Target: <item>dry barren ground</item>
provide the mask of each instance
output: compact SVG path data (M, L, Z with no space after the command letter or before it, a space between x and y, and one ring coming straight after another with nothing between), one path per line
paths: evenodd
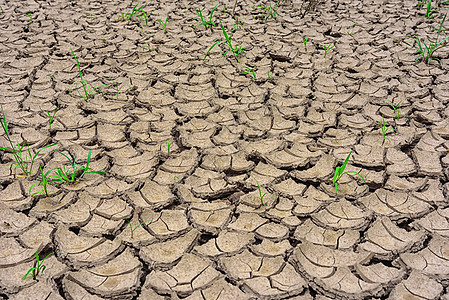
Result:
M0 103L3 108L0 147L22 149L22 161L9 150L0 150L0 299L90 299L186 299L190 300L277 299L449 299L449 100L448 47L436 50L428 65L410 45L418 46L408 36L419 36L426 43L447 37L446 24L439 29L449 4L432 1L435 8L431 18L426 18L426 8L411 0L326 0L308 9L311 3L287 0L278 7L276 18L259 19L263 9L250 7L255 4L268 6L269 2L238 1L233 15L234 1L149 1L142 3L127 1L25 1L0 1ZM214 6L218 5L211 18L216 26L195 26L196 9L200 9L207 21ZM220 23L232 40L232 50L222 43L207 52L216 41L225 40ZM333 177L350 153L342 178Z

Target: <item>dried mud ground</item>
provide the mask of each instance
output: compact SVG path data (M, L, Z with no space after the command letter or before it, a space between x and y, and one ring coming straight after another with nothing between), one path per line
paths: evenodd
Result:
M4 13L0 15L0 97L13 143L29 144L33 152L52 143L60 143L39 153L28 178L12 166L13 154L0 150L0 297L4 299L189 299L449 299L449 120L448 51L444 48L435 52L442 62L416 63L417 51L393 40L406 34L434 39L448 4L443 5L433 19L427 19L417 1L325 1L303 16L301 4L288 1L279 8L279 17L262 22L249 1L239 1L235 12L242 25L232 37L233 45L247 48L238 63L230 52L224 58L218 45L203 62L205 53L214 42L224 38L219 26L211 31L186 20L197 16L187 8L201 8L206 15L217 4L207 1L147 2L144 10L151 13L148 23L134 16L131 21L116 21L121 12L129 12L137 3L110 1L2 1ZM46 171L69 163L57 150L76 158L77 163L86 166L89 150L93 150L89 167L107 175L87 174L78 184L47 186L57 194L30 196L29 187L40 180L39 163ZM212 19L229 29L235 24L231 12L234 1L221 2ZM82 92L78 67L70 49L77 55L83 77L92 87L107 83L91 98L83 100L75 90ZM345 174L338 183L338 194L332 184L335 167L341 165L352 150L346 171L357 171L366 181L366 185L357 174ZM35 264L37 252L44 261L45 269L34 278L21 279ZM245 65L255 69L257 77L239 74ZM383 116L389 129L383 142L380 122ZM386 99L400 105L399 119ZM50 129L47 112L57 111ZM157 19L165 20L168 13L167 34ZM335 45L324 58L323 45ZM258 182L266 205L260 205ZM0 146L10 147L3 133ZM302 42L302 35L308 36L307 52Z

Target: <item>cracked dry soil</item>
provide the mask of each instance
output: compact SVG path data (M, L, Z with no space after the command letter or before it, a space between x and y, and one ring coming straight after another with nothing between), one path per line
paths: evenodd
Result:
M233 36L234 43L247 49L237 64L231 52L223 57L218 46L202 61L211 44L223 37L220 26L208 31L186 20L197 16L187 8L202 8L205 15L217 4L206 1L147 1L145 11L152 12L147 23L136 17L127 22L115 20L136 5L127 1L2 1L4 13L0 15L0 101L4 109L12 141L30 145L33 152L54 142L59 144L40 153L27 179L15 173L12 154L0 150L0 299L155 299L217 300L234 299L449 299L449 119L448 51L446 47L435 53L442 60L415 64L416 50L393 43L393 39L406 34L433 37L448 4L443 5L433 19L425 19L417 1L327 0L303 16L300 1L287 1L278 9L279 17L264 22L253 18L260 13L248 7L255 3L239 0L235 11L242 23ZM56 150L74 155L83 167L92 149L91 168L107 175L88 174L79 183L49 187L57 194L29 196L29 187L40 180L39 163L46 171L68 163ZM76 92L68 93L80 73L69 47L77 54L83 76L92 86L110 83L92 98L83 101ZM221 2L213 18L231 28L234 20L230 12L234 0ZM336 166L340 166L352 149L346 170L359 172L366 184L355 174L345 174L338 183L338 194L331 182ZM21 279L35 264L36 251L44 260L45 269L35 278ZM390 129L383 143L379 122L383 116ZM239 74L244 66L252 66L258 77ZM385 99L401 104L400 119ZM169 14L166 35L157 19L163 19ZM46 111L54 112L58 108L51 129ZM324 58L323 45L335 45ZM265 194L261 205L257 182ZM301 36L310 37L305 51ZM10 147L3 134L0 146ZM151 50L143 49L151 41ZM353 23L352 34L346 33ZM228 11L220 11L225 3Z

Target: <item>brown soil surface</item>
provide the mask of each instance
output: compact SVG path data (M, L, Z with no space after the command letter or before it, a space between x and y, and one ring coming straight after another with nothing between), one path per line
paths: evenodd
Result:
M221 1L212 17L217 26L213 30L194 25L195 9L200 8L206 17L218 1L147 1L144 7L149 22L134 15L130 21L117 20L121 13L129 13L137 3L126 1L2 1L0 19L0 98L12 142L30 146L32 153L54 142L58 145L40 151L28 176L12 165L15 156L0 149L0 299L90 299L184 299L188 300L281 299L449 299L449 48L436 50L437 60L415 62L418 51L394 39L407 35L420 36L427 44L434 39L449 4L442 4L429 20L424 16L426 9L413 0L326 0L308 12L299 0L287 1L278 8L279 16L264 21L256 18L261 11L250 7L255 2L238 0L235 15L242 23L232 36L233 45L247 48L238 61L219 44L203 59L210 46L223 38L219 19L230 33L236 19L232 16L233 0ZM76 183L62 185L48 184L48 190L57 193L32 195L44 186L31 186L41 180L40 164L44 172L63 166L71 170L67 160L58 150L85 167L91 150L89 169L107 174L88 173ZM100 92L84 100L79 70L70 48L78 58L83 79ZM336 167L341 165L352 150L345 171L360 172L344 174L338 182L338 193L332 181ZM22 278L30 268L36 267L36 252L44 266L36 277ZM380 123L383 117L388 130L384 141ZM0 146L11 147L3 131ZM386 99L400 105L399 116ZM167 33L158 19L167 20ZM56 111L51 128L47 111L52 115ZM255 69L256 78L250 73L244 66ZM307 51L301 37L308 36ZM323 46L334 45L325 55ZM449 34L449 30L440 34L439 41Z

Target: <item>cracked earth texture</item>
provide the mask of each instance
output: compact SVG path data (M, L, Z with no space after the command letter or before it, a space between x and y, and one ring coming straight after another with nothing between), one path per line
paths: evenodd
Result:
M253 18L258 12L250 8L250 1L238 1L236 12L243 25L232 37L234 44L248 49L237 64L231 52L223 57L218 46L202 61L209 47L224 36L219 27L209 30L186 21L196 16L189 8L201 8L206 15L216 3L205 1L150 1L144 10L151 13L148 24L136 17L128 21L116 21L121 12L129 12L135 4L128 1L2 1L4 13L0 15L0 96L13 142L28 143L34 151L52 143L60 143L40 153L29 177L23 178L11 165L13 154L0 150L0 299L155 299L217 300L234 299L449 299L449 105L448 51L446 47L435 53L442 60L415 64L416 50L393 42L394 38L407 34L433 37L448 4L443 5L433 19L424 19L425 9L413 1L346 0L324 1L302 18L301 3L287 1L278 10L279 16L264 23ZM40 179L39 162L48 170L68 163L56 150L71 154L84 166L92 149L91 169L108 174L87 174L82 182L48 187L57 194L29 196L29 187ZM117 93L117 86L105 85L94 97L83 101L76 92L67 93L80 74L69 47L77 54L84 78L93 86L112 82L124 87ZM235 19L230 14L233 1L221 2L213 17L230 29ZM367 184L354 174L345 174L338 183L338 194L332 184L335 167L341 165L352 149L346 171L360 172ZM44 262L46 269L36 277L21 278L35 265L36 251L42 258L54 251ZM379 123L382 118L397 131L389 130L383 143ZM258 76L240 75L244 66L252 66ZM401 104L399 119L386 99ZM46 111L54 112L58 108L51 129ZM168 13L167 35L157 19L165 20ZM256 179L260 186L266 205L261 205ZM323 45L335 45L324 58ZM305 51L301 36L310 37ZM3 134L0 146L10 147ZM222 4L227 4L227 12L221 13ZM151 42L151 50L142 48Z

